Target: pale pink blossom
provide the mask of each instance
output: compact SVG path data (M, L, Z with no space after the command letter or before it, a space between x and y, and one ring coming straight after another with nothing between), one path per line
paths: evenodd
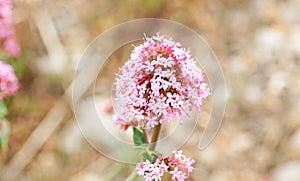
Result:
M182 123L182 117L183 113L187 115L190 110L194 107L199 111L202 104L206 98L210 95L210 91L208 85L204 82L203 71L197 66L195 61L191 55L191 52L181 47L180 43L166 39L162 36L158 35L150 38L146 38L144 43L135 47L131 53L130 58L120 70L120 72L117 76L115 81L116 97L120 110L116 110L116 115L120 117L130 125L134 125L143 128L150 130L155 126L175 119Z
M14 57L18 56L20 53L20 49L19 45L17 41L14 37L9 37L8 39L7 37L3 44L3 49L9 56Z
M12 26L9 26L6 24L2 22L1 21L1 17L0 19L0 40L5 39L8 37L14 36L15 32L14 31L11 27Z
M12 5L10 0L0 0L0 18L1 22L3 22L5 24L12 24Z
M17 91L19 87L18 79L17 78L12 67L8 64L2 61L0 61L0 101L6 97L8 97L14 95Z
M5 53L10 56L13 57L15 57L19 55L20 53L20 47L16 39L18 39L16 37L15 30L13 26L12 13L12 5L10 0L0 0L0 43L2 43L2 47Z
M172 181L185 181L183 180L187 179L186 173L182 172L183 171L178 170L178 167L175 167L174 170L170 171L170 173L172 176Z

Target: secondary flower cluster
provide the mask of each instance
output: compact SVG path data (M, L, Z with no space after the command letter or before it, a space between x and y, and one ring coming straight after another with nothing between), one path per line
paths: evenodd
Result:
M2 41L2 47L5 52L6 53L10 56L15 57L19 55L20 53L20 48L18 43L16 39L16 36L15 31L13 26L12 13L12 5L10 0L0 0L0 44Z
M121 69L119 75L117 75L115 83L116 95L120 110L116 110L118 115L114 117L114 123L118 125L121 129L125 130L132 125L136 125L140 128L145 128L150 131L154 126L176 119L182 124L182 113L187 114L194 106L199 111L204 100L209 96L210 92L208 86L204 81L202 70L196 66L196 63L189 51L181 47L181 44L165 38L162 36L158 35L150 38L146 38L144 43L134 48L131 53L130 58Z
M156 159L157 160L153 163L152 163L148 160L142 163L137 164L136 168L137 172L137 174L144 177L146 181L153 181L161 180L164 174L168 172L172 177L172 181L183 181L187 179L189 175L189 173L193 171L194 169L192 165L196 162L195 161L183 155L182 150L178 150L180 151L175 151L169 156L165 158L160 157Z
M0 61L0 101L6 97L14 95L17 91L19 87L18 79L17 78L12 67L8 64L2 61Z

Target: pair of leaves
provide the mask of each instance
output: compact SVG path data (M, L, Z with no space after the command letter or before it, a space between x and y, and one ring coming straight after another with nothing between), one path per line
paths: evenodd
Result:
M142 160L144 161L148 160L152 163L156 161L157 158L162 156L162 154L155 150L150 150L149 148L145 148L147 149L141 153L142 157L143 157Z
M149 160L151 162L155 162L155 161L159 155L160 157L161 155L162 154L155 150L150 150L147 146L147 144L145 136L143 132L139 129L135 127L133 127L133 141L136 148L139 148L144 150L141 154L143 158L143 161Z

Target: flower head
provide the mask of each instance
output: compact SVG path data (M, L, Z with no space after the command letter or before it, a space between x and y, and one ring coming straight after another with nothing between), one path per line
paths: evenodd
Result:
M194 169L192 165L196 162L182 154L182 151L175 151L175 152L166 158L158 157L154 163L149 162L151 161L146 160L146 161L142 163L138 163L136 167L137 173L139 175L144 177L146 181L161 180L161 179L164 174L164 173L169 172L172 176L172 181L183 181L187 179L189 175Z
M10 0L0 0L0 44L2 41L2 46L5 53L10 56L13 57L15 57L19 55L20 53L20 47L16 39L16 37L15 30L13 26L12 13L12 5Z
M0 61L0 101L6 97L14 95L17 91L19 87L18 79L17 78L12 67L8 64L2 61Z
M150 38L146 38L144 43L134 48L131 53L130 58L120 70L120 74L116 78L115 84L116 92L116 99L120 105L119 115L118 116L124 120L122 124L127 121L127 125L136 125L141 128L145 128L150 130L155 126L172 120L177 119L182 123L182 113L188 114L194 106L199 111L204 100L209 96L210 92L208 86L204 81L203 73L201 69L196 66L196 63L189 51L181 47L180 43L165 38L162 36L158 35Z

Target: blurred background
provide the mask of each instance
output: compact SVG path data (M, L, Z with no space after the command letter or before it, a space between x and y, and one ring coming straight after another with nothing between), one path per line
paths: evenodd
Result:
M164 18L179 22L196 31L208 42L218 58L223 70L228 94L226 111L221 129L212 143L203 152L194 147L198 144L200 134L205 127L205 121L209 115L210 99L204 106L200 121L195 132L183 148L185 154L196 160L196 171L190 176L190 180L215 181L300 181L300 175L300 7L300 0L270 0L266 1L254 0L214 0L208 1L196 0L184 1L176 0L170 1L148 0L93 0L89 1L79 0L43 0L13 0L13 16L18 38L22 48L20 80L21 88L18 93L9 103L11 130L9 141L9 150L6 156L0 154L0 169L4 180L8 180L15 176L13 180L64 180L81 181L124 180L134 166L119 163L109 159L96 151L86 142L77 126L65 92L69 88L80 56L89 43L101 33L115 25L138 18ZM100 111L107 115L107 120L110 121L111 112L109 98L111 85L115 74L128 58L131 47L127 46L114 53L101 71L96 88Z

